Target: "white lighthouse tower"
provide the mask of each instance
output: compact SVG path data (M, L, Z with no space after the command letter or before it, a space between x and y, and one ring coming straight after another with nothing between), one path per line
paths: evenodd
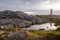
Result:
M53 13L51 8L50 10L50 25L52 28L52 21L51 23L52 19Z

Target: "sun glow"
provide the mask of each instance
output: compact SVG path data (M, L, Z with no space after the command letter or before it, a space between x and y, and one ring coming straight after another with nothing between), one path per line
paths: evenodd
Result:
M33 13L31 12L23 12L30 15Z
M51 9L51 8L55 10L60 10L60 2L55 2L47 1L40 4L39 2L36 6L39 10L40 9Z

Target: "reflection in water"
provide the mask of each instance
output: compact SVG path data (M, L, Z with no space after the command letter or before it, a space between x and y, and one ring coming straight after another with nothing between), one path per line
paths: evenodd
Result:
M28 28L23 28L26 30L37 30L41 29L50 30L56 30L57 29L56 25L55 27L53 22L52 24L52 28L50 25L50 23L47 23L39 25L34 25Z

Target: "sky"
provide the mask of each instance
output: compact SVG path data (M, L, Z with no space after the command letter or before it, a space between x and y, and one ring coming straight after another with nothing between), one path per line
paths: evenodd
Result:
M37 15L45 15L50 13L50 9L52 8L53 10L53 14L60 15L60 0L0 0L0 10L11 10L18 11L22 11L28 14Z

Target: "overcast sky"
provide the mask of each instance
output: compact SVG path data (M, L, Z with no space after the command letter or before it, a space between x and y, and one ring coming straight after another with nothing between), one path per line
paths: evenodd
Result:
M35 15L36 14L49 14L49 10L52 8L54 12L54 14L60 14L60 0L0 0L0 10L7 10L8 9L9 10L22 11L26 13Z

